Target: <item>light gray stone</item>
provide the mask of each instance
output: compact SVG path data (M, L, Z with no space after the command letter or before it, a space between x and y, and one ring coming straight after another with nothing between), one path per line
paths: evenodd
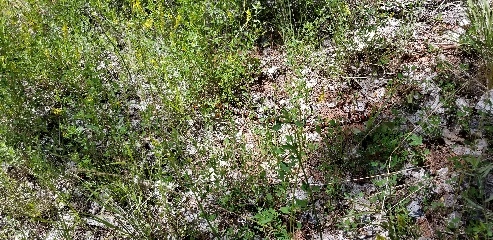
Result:
M482 96L476 105L477 106L475 106L477 110L493 114L493 90L490 90L482 95Z
M422 207L418 201L412 201L409 205L408 203L407 209L409 212L409 216L415 218L423 216L423 214Z

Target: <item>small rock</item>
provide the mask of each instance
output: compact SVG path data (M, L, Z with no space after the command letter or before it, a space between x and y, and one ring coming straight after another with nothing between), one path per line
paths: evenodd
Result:
M309 75L307 74L311 73L311 69L307 68L304 68L301 72L302 75Z
M369 206L371 206L371 205L370 201L364 198L360 197L356 198L358 199L353 199L354 201L353 209L357 211L363 212L365 211L369 211L371 210Z
M456 205L457 201L457 197L453 194L445 194L442 199L443 201L444 206L447 207L452 207Z
M366 102L364 100L360 100L358 101L357 101L355 109L356 111L361 112L365 111L366 107Z
M458 31L447 31L444 37L444 38L453 42L459 42L459 41L461 34L462 31L460 30L456 30Z
M461 19L459 22L459 26L461 27L465 27L469 25L470 23L469 19L465 18Z
M437 92L436 94L432 95L430 100L425 103L424 105L435 112L436 113L444 113L445 109L443 108L443 104L440 100L440 96Z
M415 124L420 121L421 121L422 117L421 117L423 113L421 112L423 111L419 110L417 112L411 115L407 116L407 120L412 123Z
M449 227L452 228L456 228L460 226L461 224L461 220L462 216L461 213L455 211L450 214L449 214L447 222Z
M447 145L452 145L454 141L455 142L462 142L465 140L457 135L458 133L450 131L450 130L446 128L444 129L443 130L443 137Z
M118 224L115 220L115 217L110 215L98 215L97 217L115 226L118 226ZM106 225L99 221L95 220L91 218L86 218L86 223L91 226L101 227L105 227Z
M447 183L441 182L437 182L439 183L435 183L434 187L433 192L437 194L450 193L454 191L454 187L451 185Z
M482 96L479 101L476 105L476 109L480 111L486 112L492 114L493 114L493 90L491 90L482 95Z
M433 76L421 76L417 79L422 78L426 79L420 84L420 92L422 95L429 94L433 96L434 95L436 95L442 90L431 80L435 77Z
M437 171L437 174L441 177L445 177L448 172L448 167L444 167L446 168L442 168Z
M312 88L318 84L318 80L315 78L310 78L312 79L307 79L306 82L306 87L308 88Z
M330 40L328 39L324 39L322 42L322 46L326 48L328 48L332 46L332 44Z
M302 213L301 218L305 221L306 221L310 224L314 225L318 224L317 221L317 217L316 219L315 215L308 211L306 211Z
M307 199L307 195L306 192L300 189L296 189L293 195L294 198L299 200L303 200Z
M424 214L422 210L422 208L418 201L413 201L407 206L407 210L409 211L409 216L415 218L417 218L423 216Z
M419 180L424 179L426 175L425 170L421 168L421 169L418 170L420 171L412 171L411 174L415 179Z
M467 155L480 156L484 151L487 148L488 144L486 140L484 139L477 139L473 145L474 146L468 147L470 146L456 146L453 148L453 152L458 155Z
M459 109L463 111L468 110L466 109L470 107L470 106L468 102L465 98L458 98L455 103L456 103L456 105Z
M272 75L271 76L276 74L279 68L280 67L274 66L272 67L267 70L268 74Z
M47 234L45 238L47 240L51 240L60 239L64 236L62 231L61 230L53 229L51 230L47 233Z
M487 143L486 139L477 139L475 142L476 149L477 151L481 151L481 152L487 148L488 147L488 143Z
M333 108L336 107L337 103L336 105L336 102L330 102L328 103L327 104L328 109L329 108Z
M317 132L309 133L311 132L307 133L306 134L306 139L309 141L313 141L317 142L322 140L322 139L318 133Z
M372 101L377 102L379 101L385 96L386 90L385 88L379 88L377 89L372 93L370 98L371 98Z

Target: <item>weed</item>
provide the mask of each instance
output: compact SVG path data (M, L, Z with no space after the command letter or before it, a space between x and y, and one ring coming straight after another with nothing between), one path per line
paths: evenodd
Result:
M488 160L473 156L464 156L466 157L453 159L457 168L461 170L461 177L460 181L471 185L466 190L462 192L462 195L468 208L464 210L464 217L467 218L466 225L466 233L473 238L491 238L492 236L491 228L493 225L492 218L491 193L491 175L490 173L493 168L493 165Z
M486 86L488 90L493 88L493 67L492 63L493 51L493 12L489 0L467 0L468 8L468 15L471 22L471 26L468 32L468 39L467 43L471 45L475 50L479 52L484 59L485 68L484 73L486 81Z
M372 1L350 2L338 0L224 1L183 0L169 1L80 1L0 1L0 159L0 194L4 203L0 208L0 238L130 238L134 239L195 238L203 239L302 238L323 238L325 230L346 230L352 238L361 228L372 224L370 216L379 213L390 238L416 238L412 220L404 207L414 193L420 193L426 186L416 183L404 198L394 188L403 181L400 170L409 164L422 166L433 140L441 137L442 115L419 105L427 97L419 94L402 74L395 74L392 64L400 58L415 21L413 11L421 4L409 4L393 9L392 4ZM491 198L483 198L491 169L486 158L461 158L463 182L474 182L463 196L474 211L463 211L471 220L466 226L469 236L489 237ZM358 130L349 119L322 119L318 114L319 106L334 97L337 101L352 97L368 97L373 89L357 81L364 76L394 79L378 88L392 94L374 109L364 109L366 121L360 121ZM470 30L473 46L487 45L489 33L475 13L491 15L489 10L474 5L470 13L473 25ZM454 112L464 129L475 112L473 108ZM487 114L480 117L481 133L488 138L492 131ZM444 78L439 87L448 93L460 90ZM265 67L279 68L282 64L283 71L264 80ZM343 202L353 204L367 197L362 210L349 208ZM375 192L352 191L361 184L373 185ZM338 104L328 104L328 111L350 113ZM409 122L408 115L423 110L420 121ZM401 101L393 102L402 91L408 98L405 110ZM263 56L272 49L287 55ZM430 44L424 54L439 53ZM443 106L451 109L454 102L447 98ZM276 59L274 67L266 64L265 58ZM485 49L484 58L492 54Z

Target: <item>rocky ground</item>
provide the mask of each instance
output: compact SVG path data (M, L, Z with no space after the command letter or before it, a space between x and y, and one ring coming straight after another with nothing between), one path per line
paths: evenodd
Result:
M487 138L478 131L478 122L472 124L472 129L464 129L456 122L451 121L451 109L469 109L472 121L476 121L482 112L492 113L493 92L484 88L485 84L476 68L477 58L465 54L460 49L460 39L469 25L464 3L457 1L429 1L416 9L412 17L417 21L408 27L402 19L392 18L371 32L353 34L356 51L364 51L371 46L373 38L382 38L385 44L398 44L398 52L388 59L388 64L382 71L374 72L374 67L367 62L349 63L346 75L327 76L327 66L337 66L335 62L336 56L344 53L339 52L328 42L312 54L301 60L305 65L295 67L301 71L294 73L283 48L271 47L259 50L258 56L263 66L261 78L252 96L256 105L255 119L261 119L269 112L275 112L298 105L306 121L304 133L308 141L323 144L321 135L312 125L323 123L336 118L348 129L366 130L368 117L378 111L379 120L396 118L389 110L406 96L390 94L389 81L400 72L416 93L410 97L416 101L416 109L406 114L403 128L414 133L423 134L425 125L432 125L430 116L439 117L439 144L428 143L429 152L421 164L408 163L398 171L372 176L363 176L350 172L343 173L342 187L349 197L339 202L340 208L349 210L343 213L336 211L323 217L322 239L374 239L378 236L388 237L388 232L381 224L390 220L383 206L385 202L392 202L395 208L402 204L407 210L409 215L417 224L421 239L441 239L451 224L459 228L469 219L461 215L461 191L469 186L455 182L458 174L451 159L465 155L486 156L489 144ZM327 181L317 169L321 158L314 152L308 160L312 185L326 186ZM258 120L237 116L239 134L255 140L251 127L245 127L245 122L258 126ZM447 91L436 84L445 71L448 75L444 80L458 85L456 92ZM357 223L358 227L349 231L341 230L335 227L335 218ZM299 82L307 88L307 98L299 98L296 91L287 90L293 82ZM306 229L295 235L295 239L313 239L319 237L315 232ZM396 177L400 184L391 187L375 185L378 180ZM381 7L399 12L409 7L406 2L399 2ZM444 206L444 210L435 210L426 206L431 198ZM328 198L320 197L315 203L322 216L324 211L323 203ZM307 193L297 188L295 198L307 199ZM275 163L262 162L258 165L268 169L275 169ZM362 146L347 140L354 153ZM280 133L289 134L289 129L281 128ZM375 196L388 196L375 201ZM272 182L277 181L273 171ZM406 34L406 39L402 39L400 34ZM487 192L492 192L490 183ZM254 140L250 148L255 149ZM473 69L465 69L466 64Z
M181 191L179 183L131 179L148 192L143 205L163 229L173 229L178 233L177 226L192 226L206 238L213 237L209 224L201 215L201 208L218 216L211 222L216 226L228 225L247 226L254 225L254 210L237 213L220 206L221 191L246 181L249 176L265 172L267 185L278 186L282 181L278 178L279 163L265 144L266 135L280 120L285 112L294 111L301 124L281 124L270 141L281 145L289 142L298 129L307 147L303 160L303 166L293 162L293 170L298 176L289 180L289 199L308 200L314 207L296 214L296 221L303 223L303 227L295 231L293 239L377 239L395 237L385 225L389 222L402 220L391 213L406 212L408 220L403 225L411 226L420 239L444 239L455 235L450 232L451 224L461 236L465 223L475 216L464 215L465 201L460 193L471 184L458 179L461 174L454 159L460 162L462 156L475 156L490 160L491 139L483 132L484 114L493 114L493 91L486 89L478 63L478 57L466 54L461 47L461 38L470 24L463 1L426 1L418 6L411 6L413 1L395 1L381 5L379 11L393 11L396 15L363 32L355 31L347 34L347 47L333 46L332 42L326 41L318 48L293 56L286 47L274 45L257 49L252 53L260 62L262 68L250 93L253 107L235 106L220 106L217 112L230 111L233 116L229 122L218 117L213 127L204 129L200 117L190 120L183 155L193 161L183 174L196 184L196 191ZM58 222L49 229L41 223L27 223L1 216L0 228L22 229L12 235L12 239L21 239L40 234L45 239L60 239L66 229L75 229L78 239L112 239L112 226L119 226L129 232L137 231L131 220L139 218L135 212L103 204L111 199L101 190L97 201L85 202L82 197L85 190L76 185L77 169L74 162L68 162L66 174L50 189L42 189L27 177L20 178L26 199L46 200L48 205L56 204ZM375 167L374 175L358 167L358 162L370 161L373 156L360 154L367 138L358 134L365 133L369 136L383 124L395 121L399 123L399 130L406 133L393 151L409 152L401 167L390 166L394 159L380 159L384 164ZM153 146L153 141L166 141L149 137L142 140L142 150L150 164L157 164L154 157L159 154ZM138 101L134 100L128 104L129 111L142 112L153 97L148 95ZM331 185L337 186L337 197L325 190L311 195L302 185L306 176L309 186L330 189ZM329 176L321 167L326 162L344 163ZM391 50L375 61L372 51L380 45ZM493 193L493 183L489 181L484 193L487 199ZM241 148L249 157L235 156L235 148ZM468 128L457 119L457 111L462 112ZM331 131L335 125L342 138L334 138ZM409 138L420 136L415 145L409 145ZM89 213L91 217L75 214L74 209ZM152 205L151 201L167 202L162 205ZM3 172L11 172L11 168L5 164ZM241 165L232 159L246 159ZM493 179L493 173L488 173L485 179ZM75 196L68 200L60 194ZM257 200L251 198L251 205L255 205ZM287 159L288 153L278 155ZM18 198L5 198L10 202ZM33 212L44 211L34 208ZM211 165L213 159L218 165Z

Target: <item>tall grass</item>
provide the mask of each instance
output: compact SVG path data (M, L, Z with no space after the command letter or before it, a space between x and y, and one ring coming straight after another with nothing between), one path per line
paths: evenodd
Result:
M493 10L491 7L491 1L487 0L467 0L468 8L468 15L471 22L471 26L469 32L469 36L471 40L472 47L478 51L482 56L484 58L486 67L485 73L487 89L493 89Z

